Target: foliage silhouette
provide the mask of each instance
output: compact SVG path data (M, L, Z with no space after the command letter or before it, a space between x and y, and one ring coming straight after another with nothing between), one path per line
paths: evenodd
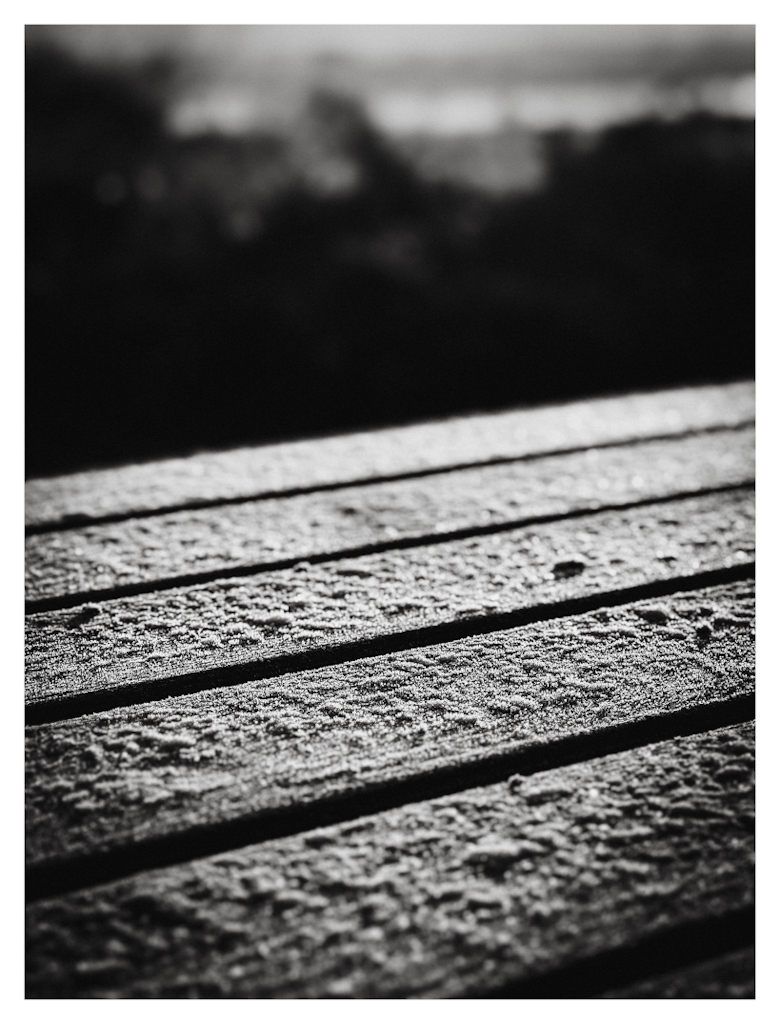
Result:
M701 114L675 123L649 121L612 128L585 148L572 136L559 132L545 137L547 181L534 193L503 194L423 180L350 100L324 93L313 95L307 115L285 135L175 137L165 127L165 67L150 90L147 77L79 65L58 52L32 48L27 57L27 470L35 476L224 446L608 392L750 376L753 371L753 124Z

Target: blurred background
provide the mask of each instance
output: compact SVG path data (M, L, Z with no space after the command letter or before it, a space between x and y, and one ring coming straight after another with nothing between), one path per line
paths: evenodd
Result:
M171 455L597 394L751 377L754 365L754 31L750 26L39 26L26 29L26 460L30 477Z

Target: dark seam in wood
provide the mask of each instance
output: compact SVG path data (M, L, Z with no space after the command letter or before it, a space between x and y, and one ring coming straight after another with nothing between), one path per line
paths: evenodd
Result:
M599 758L641 746L752 720L755 716L755 699L752 693L612 725L586 733L565 736L512 751L490 755L462 764L440 767L395 780L368 785L360 791L343 793L306 803L277 808L143 840L109 850L39 862L28 866L26 878L26 900L30 902L101 884L146 871L166 867L368 816L410 804L454 794L464 790L499 783L517 774L527 775Z
M687 922L667 928L661 928L633 943L598 953L536 977L508 984L494 990L469 993L465 998L550 998L569 999L598 997L611 990L653 978L671 971L697 965L721 955L752 947L755 936L755 909L752 905L715 916Z
M25 526L25 536L73 530L136 519L149 518L179 512L200 510L303 495L413 479L468 470L584 453L593 450L627 447L656 442L672 442L715 433L728 433L754 427L755 419L748 419L725 427L721 425L694 429L673 434L661 434L525 454L517 456L500 456L483 460L476 460L391 474L281 489L260 491L250 495L223 498L203 499L165 505L152 509L141 509L92 517L85 514L69 514L61 519L49 520Z
M270 678L293 672L305 671L452 641L631 603L639 600L665 597L676 593L752 579L755 574L755 561L678 577L657 580L614 591L606 591L510 611L470 617L289 654L231 664L133 683L127 682L111 688L31 701L26 706L26 725L38 725L179 695Z
M118 586L26 601L25 608L26 615L72 608L87 602L93 603L165 591L178 588L292 568L303 563L316 564L346 560L396 550L405 550L507 532L516 529L593 516L605 513L627 511L689 499L754 488L755 480L749 479L739 483L681 492L665 496L646 498L624 503L615 503L523 518L478 526L466 527L439 533L397 538L334 551L317 553L269 562L235 566Z

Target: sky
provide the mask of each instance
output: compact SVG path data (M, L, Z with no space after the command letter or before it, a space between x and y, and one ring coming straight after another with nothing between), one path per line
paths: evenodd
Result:
M379 127L395 133L426 132L445 134L494 131L509 123L536 129L570 127L592 130L648 113L675 116L699 107L752 116L754 105L754 31L751 26L729 25L507 25L250 25L87 26L67 25L29 30L30 36L45 34L73 52L91 61L135 61L163 52L176 56L187 70L171 110L172 127L184 133L213 128L232 132L280 124L295 116L313 87L328 87L360 98Z
M50 27L49 31L84 54L139 56L163 46L198 54L229 54L241 63L262 55L275 54L308 58L325 52L382 62L412 57L426 58L477 55L513 54L534 60L538 55L555 62L558 72L577 74L594 63L605 62L614 68L634 63L638 54L660 62L717 49L724 53L749 52L752 47L753 27L741 25L412 25L255 25L248 26L182 25L63 25Z

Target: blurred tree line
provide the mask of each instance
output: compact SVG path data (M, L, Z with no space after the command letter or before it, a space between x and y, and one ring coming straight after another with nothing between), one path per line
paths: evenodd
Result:
M754 167L752 122L700 114L675 123L648 121L610 129L586 145L566 132L545 136L547 178L535 192L494 195L476 188L425 181L365 119L358 104L326 93L313 97L308 116L286 136L177 138L167 130L164 115L170 67L159 61L137 76L80 64L53 49L29 48L27 58L27 353L26 364L27 472L33 476L211 448L535 402L752 375L754 354Z

